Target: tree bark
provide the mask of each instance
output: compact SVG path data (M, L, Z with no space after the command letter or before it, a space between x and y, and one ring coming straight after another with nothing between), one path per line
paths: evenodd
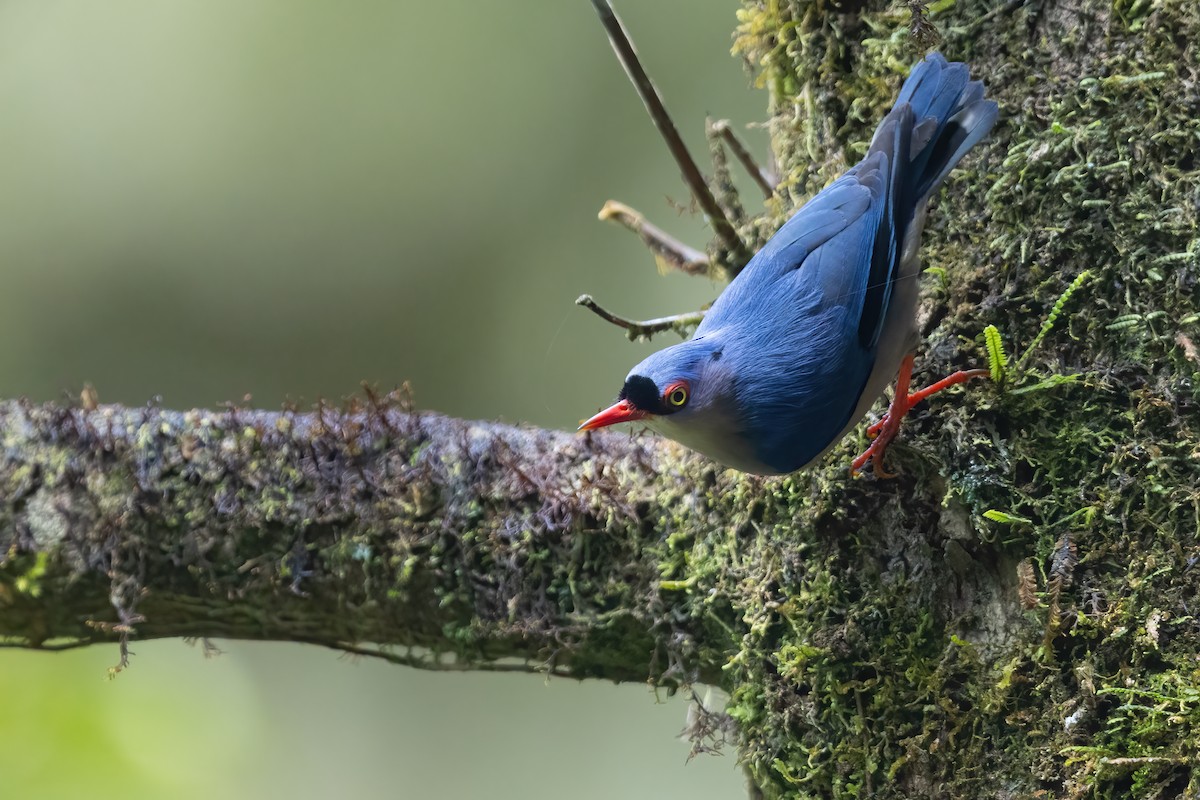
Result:
M799 475L765 480L726 471L667 442L616 434L585 437L412 413L392 400L306 414L1 405L0 633L10 645L45 648L136 636L218 636L284 639L362 650L431 668L543 669L578 677L721 685L752 782L765 797L1196 797L1200 792L1199 626L1192 610L1200 584L1200 356L1197 352L1200 182L1200 10L1192 1L957 0L917 18L940 33L946 56L967 61L1001 105L1001 123L937 198L922 249L933 276L922 310L926 378L983 360L986 338L1000 382L934 401L907 424L889 455L899 480L851 480L845 467L864 439L843 441L823 463ZM907 32L911 11L882 0L746 0L734 43L770 92L772 145L784 182L767 215L739 222L742 239L760 242L799 204L857 158L919 49Z

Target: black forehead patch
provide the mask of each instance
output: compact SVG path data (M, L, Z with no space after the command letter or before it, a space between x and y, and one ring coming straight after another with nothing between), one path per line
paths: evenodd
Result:
M654 381L644 376L633 375L628 377L620 394L620 399L626 400L639 409L650 412L658 412L661 402L659 391Z

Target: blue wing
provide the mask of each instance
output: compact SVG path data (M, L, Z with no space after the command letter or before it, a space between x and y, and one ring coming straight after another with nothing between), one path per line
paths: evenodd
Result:
M865 348L876 346L899 264L898 249L911 216L972 146L989 132L997 117L997 103L983 99L983 84L970 80L966 65L948 62L938 53L932 53L915 66L902 88L895 105L877 128L867 157L802 207L753 258L712 307L696 335L722 327L755 305L761 293L793 288L803 292L819 286L832 302L858 304L858 338ZM810 258L823 246L856 226L865 226L859 233L870 236L868 246L837 254L832 263ZM796 284L777 283L794 270L808 271L815 264L826 264L822 274Z
M996 103L984 100L982 84L969 81L966 65L949 63L936 52L918 64L907 79L896 104L877 129L866 158L807 202L761 249L712 306L693 338L718 337L726 351L736 351L736 391L745 433L758 443L763 461L786 473L800 467L819 454L850 421L872 369L900 264L900 248L915 213L965 153L989 131L997 116Z
M872 274L888 270L894 249L891 236L888 154L878 153L826 188L789 220L715 302L695 336L718 338L730 363L737 364L735 398L744 432L756 444L761 460L782 472L792 471L815 457L847 423L874 363L875 344L862 342L859 331Z
M856 173L848 173L831 184L804 206L771 238L713 304L697 332L697 337L708 331L723 328L730 322L744 322L747 314L755 315L763 304L771 300L768 295L800 289L823 287L832 300L851 293L855 284L866 280L865 274L860 274L862 265L836 264L811 257L832 240L843 235L850 228L876 223L878 205L870 184L864 184ZM798 284L796 279L801 267L816 272ZM860 261L854 253L843 253Z

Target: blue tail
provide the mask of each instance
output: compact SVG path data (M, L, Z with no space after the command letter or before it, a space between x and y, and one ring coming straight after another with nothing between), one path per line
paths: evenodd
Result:
M994 101L984 99L984 87L980 81L970 81L967 65L960 63L948 63L940 53L933 52L915 66L902 87L893 110L881 125L872 144L872 149L883 143L878 140L891 119L906 105L912 112L911 145L909 163L905 171L908 207L916 210L940 184L969 150L989 133L997 118L999 109Z
M877 128L866 158L852 170L864 177L880 167L887 173L886 201L875 241L858 330L860 341L867 347L874 348L881 333L894 282L901 268L901 251L909 233L909 227L922 210L931 192L936 189L965 154L989 132L999 115L996 102L983 99L984 89L980 81L970 81L968 67L962 63L949 63L936 51L915 65L903 86L894 106Z

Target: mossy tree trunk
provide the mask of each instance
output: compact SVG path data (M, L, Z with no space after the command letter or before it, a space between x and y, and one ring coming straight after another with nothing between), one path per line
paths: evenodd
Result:
M757 619L740 652L732 712L745 723L743 753L770 794L805 797L1194 797L1200 794L1200 622L1193 616L1200 576L1200 422L1197 381L1200 172L1200 7L1189 0L1031 0L1027 2L962 0L930 4L945 54L968 62L1000 104L1001 123L938 198L925 239L925 262L935 274L927 293L923 366L931 379L983 353L983 328L994 325L1011 356L1025 353L1074 279L1089 272L1056 316L1056 325L1018 365L1013 357L999 390L969 390L960 403L934 402L932 413L907 429L901 480L862 486L821 482L803 504L790 503L779 541L774 603L740 603ZM799 198L812 192L858 155L914 52L900 3L794 1L745 3L736 42L771 91L773 143Z
M728 690L742 759L765 797L1195 797L1200 790L1200 623L1193 615L1200 578L1200 416L1197 411L1200 166L1200 11L1192 0L964 0L936 3L928 18L949 57L968 61L1001 105L1001 123L936 200L926 235L925 378L986 359L983 329L992 325L1009 354L999 386L977 386L910 419L889 455L898 480L851 480L844 467L864 441L846 441L818 468L769 481L724 471L669 444L619 435L576 436L446 420L381 401L309 414L0 406L0 634L9 645L50 648L131 636L222 636L287 639L379 653L416 666L521 669L675 685L703 679ZM884 0L762 0L742 7L735 44L770 91L772 141L785 181L772 215L742 226L746 239L759 242L797 205L857 157L919 49L909 34L910 10Z

